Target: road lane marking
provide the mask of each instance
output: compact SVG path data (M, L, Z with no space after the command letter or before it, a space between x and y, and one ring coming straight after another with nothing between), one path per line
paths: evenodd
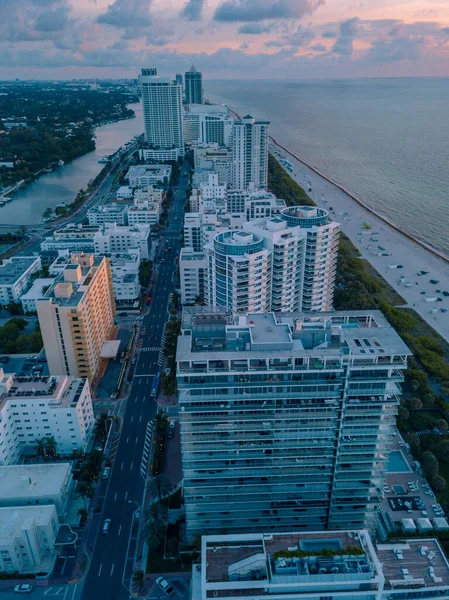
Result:
M125 494L125 500L127 500L128 494L128 490Z
M129 437L127 437L126 442L127 444L129 441Z
M138 441L138 436L136 436L135 442L137 445Z
M112 575L114 570L115 564L112 564L110 575L111 577Z
M122 534L121 533L122 525L119 526L118 535Z
M140 423L142 419L142 415L140 415L139 420Z
M133 463L132 461L130 468L131 471L133 468Z
M117 493L119 492L116 492L114 496L114 501L116 501L117 497Z
M99 569L98 576L100 576L102 568L102 564L101 564Z
M134 417L132 415L131 418L131 422L132 422Z
M121 466L121 472L123 469L124 463L122 461Z

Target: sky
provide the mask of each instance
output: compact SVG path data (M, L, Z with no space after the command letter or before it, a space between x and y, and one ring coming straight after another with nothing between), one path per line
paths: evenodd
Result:
M449 0L0 0L0 79L68 79L80 77L136 77L142 67L156 67L161 75L171 75L188 70L193 63L208 79L286 79L417 76L449 76Z

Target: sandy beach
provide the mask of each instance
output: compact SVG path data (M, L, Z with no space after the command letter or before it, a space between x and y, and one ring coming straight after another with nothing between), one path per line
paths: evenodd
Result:
M329 210L331 218L340 223L342 231L348 236L360 252L406 301L408 306L415 310L438 332L449 342L449 297L445 297L441 292L449 290L449 263L419 245L361 206L345 192L321 176L284 149L278 146L278 150L291 162L293 171L289 173L319 206ZM441 298L443 301L426 302L426 298ZM366 231L363 227L364 223L368 223L372 229ZM417 276L419 271L427 271L428 274ZM389 268L393 265L402 265L402 268ZM437 285L430 283L430 279L438 281Z

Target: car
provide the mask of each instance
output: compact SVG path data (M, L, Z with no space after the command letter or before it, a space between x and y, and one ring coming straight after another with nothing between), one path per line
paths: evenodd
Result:
M170 428L169 428L167 432L167 437L168 439L172 439L174 436L174 430Z
M170 376L171 370L170 368L166 368L164 371L164 372L167 377Z
M169 419L169 427L170 429L174 429L176 425L176 420L174 419Z
M163 264L165 263L165 259L161 258L160 263Z
M102 478L103 480L107 480L109 478L110 472L110 467L105 467L104 471L103 469Z
M421 291L420 294L423 295L427 293L425 291Z
M164 595L171 596L174 592L174 590L170 583L165 579L161 576L159 576L156 580L156 585L166 594Z
M155 340L156 338L155 334L151 334L150 338L151 340Z
M443 296L448 297L449 295L449 291L443 290L442 293Z
M430 282L431 284L435 284L435 285L439 283L439 280L431 279Z
M448 312L448 309L442 308L441 307L440 312L444 313Z
M102 531L103 535L108 535L110 531L112 521L110 520L112 519L106 519L103 524Z
M29 593L32 591L33 587L31 584L19 584L14 587L14 593Z
M437 301L440 302L444 301L443 300L441 297L437 297Z
M98 443L94 446L94 450L101 452L102 452L104 448L102 443Z

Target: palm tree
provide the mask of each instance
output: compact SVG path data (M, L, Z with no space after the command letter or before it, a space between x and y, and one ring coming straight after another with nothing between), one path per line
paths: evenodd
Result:
M108 417L107 413L103 412L97 417L94 428L94 438L97 440L102 441L106 439L107 435L107 429Z
M170 493L172 489L172 485L168 477L163 473L162 473L150 479L148 492L151 500L160 500L166 497Z
M46 453L45 438L41 438L36 440L36 452L37 456L45 457Z
M144 586L144 578L145 576L143 571L135 571L133 575L133 587L139 592L141 592Z
M161 544L164 539L166 526L162 523L151 518L147 523L145 532L146 536L146 540L150 551L154 551L160 548Z
M167 524L168 520L168 510L167 506L163 503L159 501L160 502L154 502L149 505L148 512L147 516L148 520L155 520L160 522L165 525Z
M45 437L45 442L47 455L53 457L57 456L56 447L56 442L55 437L51 436L46 438Z
M75 490L76 494L76 498L83 498L84 502L84 508L87 509L86 498L92 498L94 490L90 482L83 481L79 481Z
M77 512L80 517L80 526L84 525L87 518L87 510L84 508L79 508Z

